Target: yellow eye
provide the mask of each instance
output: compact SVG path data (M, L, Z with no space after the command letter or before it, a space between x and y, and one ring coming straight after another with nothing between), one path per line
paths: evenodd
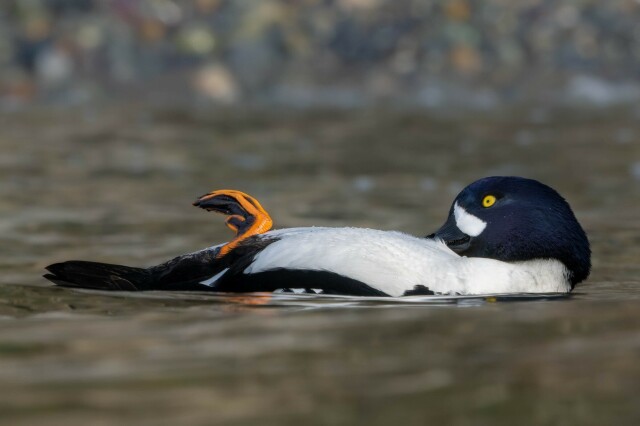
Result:
M494 205L496 201L496 197L492 195L488 195L483 198L482 203L483 207L487 208L492 206Z

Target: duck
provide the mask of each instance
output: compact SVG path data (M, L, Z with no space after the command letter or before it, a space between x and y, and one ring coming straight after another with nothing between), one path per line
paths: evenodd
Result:
M199 208L227 215L226 226L236 233L230 241L177 257L159 265L143 268L86 261L68 261L49 265L44 277L58 286L101 290L134 291L152 290L225 292L230 293L279 292L396 297L419 295L473 295L547 293L569 293L590 275L591 252L588 238L568 203L556 190L536 180L513 176L493 176L480 179L465 187L453 200L444 225L427 236L414 236L403 232L351 227L305 227L274 229L271 217L254 197L237 190L216 190L199 197L193 204Z

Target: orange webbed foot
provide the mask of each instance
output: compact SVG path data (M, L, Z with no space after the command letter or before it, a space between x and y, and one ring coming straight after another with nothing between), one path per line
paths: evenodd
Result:
M225 222L227 227L236 233L236 237L221 248L217 256L222 257L238 246L239 243L252 236L266 232L271 229L273 222L269 215L256 199L242 192L234 190L217 190L204 195L198 198L192 205L211 211L214 211L228 216Z

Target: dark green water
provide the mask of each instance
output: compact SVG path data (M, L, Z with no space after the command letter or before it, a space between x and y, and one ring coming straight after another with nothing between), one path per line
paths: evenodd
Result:
M133 106L99 110L2 113L0 124L0 423L13 425L210 424L487 424L639 424L640 378L640 128L637 112L558 114L543 110L510 112L497 116L435 117L417 113L357 112L274 113L152 111ZM278 227L313 225L375 227L425 235L442 224L452 199L463 186L481 176L510 173L537 178L555 187L569 200L592 240L593 275L569 298L496 302L474 299L448 303L406 302L282 295L275 298L150 293L112 294L52 288L40 275L48 263L75 258L147 266L228 239L222 218L189 206L197 196L216 188L236 188L255 195L271 213Z

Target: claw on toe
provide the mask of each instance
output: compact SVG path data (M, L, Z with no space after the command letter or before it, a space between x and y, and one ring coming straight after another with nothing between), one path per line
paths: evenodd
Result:
M198 198L192 205L229 216L225 221L226 226L236 233L236 237L221 248L217 256L219 258L224 256L236 247L242 241L251 236L266 232L271 229L273 222L269 215L256 199L242 192L234 190L217 190L204 195Z

